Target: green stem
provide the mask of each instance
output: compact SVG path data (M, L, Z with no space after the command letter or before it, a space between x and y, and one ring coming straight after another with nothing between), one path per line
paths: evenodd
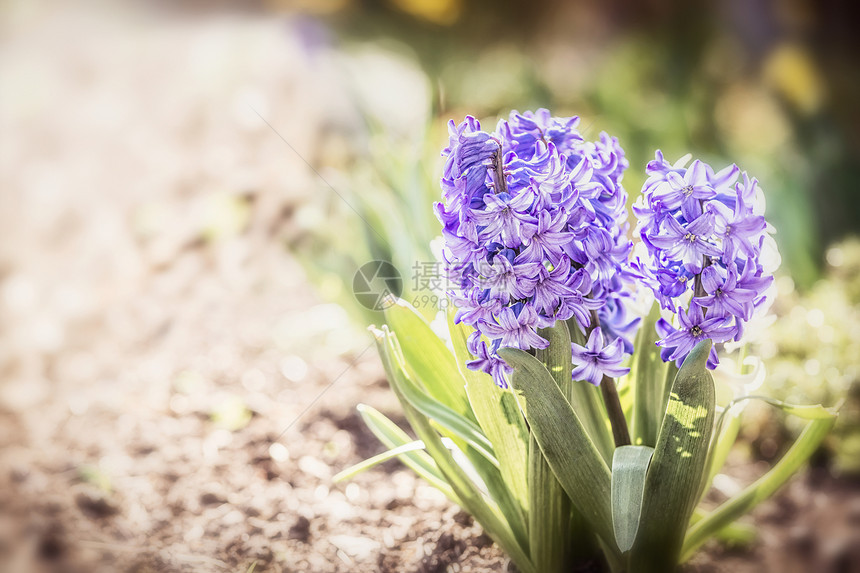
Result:
M601 392L610 422L616 447L631 444L630 436L627 423L614 380L608 376L604 375L600 385ZM599 319L595 310L591 310L591 324L589 328L589 336L591 331L599 326Z
M600 385L601 391L610 421L616 447L631 444L628 428L615 383L613 379L604 375Z

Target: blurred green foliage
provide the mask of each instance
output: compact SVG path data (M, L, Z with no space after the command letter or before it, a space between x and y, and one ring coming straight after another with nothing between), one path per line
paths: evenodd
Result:
M758 350L768 367L763 389L765 394L796 403L820 403L834 405L844 401L831 443L831 453L835 458L836 468L848 473L860 473L860 336L860 239L854 238L830 247L826 254L827 264L824 275L807 293L799 292L788 277L783 277L778 284L780 290L774 309L780 317L768 330L768 338Z

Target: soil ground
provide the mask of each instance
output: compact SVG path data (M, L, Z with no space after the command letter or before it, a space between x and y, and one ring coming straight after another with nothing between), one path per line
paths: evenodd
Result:
M321 301L283 245L307 224L298 218L306 196L323 190L315 176L245 104L250 101L310 161L318 152L319 135L338 103L322 71L315 72L283 22L245 17L150 22L129 17L112 27L74 12L45 10L35 15L22 8L6 24L0 63L7 78L0 102L0 223L4 231L0 263L0 571L51 572L506 571L508 562L474 522L397 462L389 462L342 485L330 479L339 470L382 450L355 413L356 403L370 404L402 423L370 341L337 306ZM762 504L751 517L759 536L752 548L729 550L712 544L688 566L695 572L860 572L860 485L818 469L797 477L773 500ZM749 482L762 467L741 466L738 481Z

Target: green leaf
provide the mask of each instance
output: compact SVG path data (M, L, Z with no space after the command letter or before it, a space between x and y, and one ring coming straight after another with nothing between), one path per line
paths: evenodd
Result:
M488 535L495 540L517 565L523 573L537 572L529 558L527 552L516 539L508 524L494 504L490 504L464 470L457 464L426 416L413 407L400 390L403 381L406 377L406 372L402 363L394 354L393 335L384 326L382 330L374 332L377 338L377 345L393 390L400 401L407 418L446 480L460 501L460 505L480 523Z
M714 422L715 394L713 379L705 366L712 343L706 339L693 348L675 378L651 463L646 476L641 521L645 526L640 529L631 552L630 562L633 573L665 573L674 570L680 554L687 525L697 502L706 464L709 444Z
M438 425L442 433L452 438L462 451L471 468L477 475L481 487L485 487L505 517L518 540L525 544L527 540L526 524L520 508L504 481L499 470L499 464L492 449L492 445L478 425L454 412L422 391L410 378L396 333L390 333L385 340L391 357L403 371L404 375L393 378L393 383L409 403L433 422Z
M333 477L332 481L336 483L353 477L379 464L407 453L424 449L424 444L419 440L415 440L371 457L340 472Z
M731 547L748 547L753 543L757 535L757 531L754 525L736 521L725 526L712 536L725 545ZM691 519L691 525L697 523L709 514L699 506L695 510Z
M615 450L613 458L611 484L611 497L613 524L616 542L621 552L626 552L632 547L640 524L640 518L646 475L654 450L651 446L621 446Z
M400 447L413 441L410 436L384 415L372 407L360 403L357 408L364 422L376 437L388 448ZM427 482L441 491L455 503L460 504L459 499L447 483L432 457L423 451L412 451L401 456L401 461Z
M396 303L384 311L386 322L391 330L396 333L403 354L406 371L412 379L420 382L429 394L439 402L463 417L475 422L465 390L465 381L458 368L454 356L444 343L432 330L429 325L412 306L399 298Z
M513 386L525 402L524 410L527 420L545 458L577 510L609 547L614 548L610 503L610 471L597 449L586 433L582 424L550 374L541 362L524 351L513 348L501 348L498 353L514 370L512 377Z
M566 551L569 540L568 536L570 523L570 503L569 499L540 450L537 440L532 436L529 445L529 457L528 472L530 503L528 534L530 555L537 569L542 572L554 573L563 571L567 556Z
M397 333L392 332L386 339L392 359L403 369L405 375L393 378L392 383L397 385L399 391L410 404L420 412L437 423L471 446L495 466L499 466L490 441L483 433L480 427L469 418L459 414L430 395L417 386L411 377L405 355L402 352Z
M710 537L714 535L777 491L808 459L815 451L836 422L837 413L821 406L795 406L767 398L761 398L787 412L810 420L793 445L773 468L752 484L697 522L690 528L684 543L682 560L686 560Z
M529 544L532 560L538 569L550 573L563 571L567 558L571 508L570 500L541 452L536 437L532 435L529 443L528 474L530 499L529 530ZM549 341L549 347L536 351L536 357L543 365L563 394L572 386L572 367L570 334L564 321L557 321L553 327L539 330L538 334Z
M664 412L664 386L666 382L667 365L662 361L659 348L656 344L659 339L655 326L660 317L660 309L658 304L654 303L649 314L641 323L635 343L635 353L632 359L633 367L629 377L632 381L635 394L633 416L633 443L652 447L656 445L657 437Z
M506 506L504 499L499 499L500 508L505 515L518 537L527 541L528 489L527 478L528 430L519 407L512 392L498 387L489 375L466 368L466 361L472 359L466 347L469 326L453 323L454 312L452 308L448 314L448 327L458 366L466 382L466 390L474 414L481 428L491 443L499 464L501 478L511 498L511 507Z

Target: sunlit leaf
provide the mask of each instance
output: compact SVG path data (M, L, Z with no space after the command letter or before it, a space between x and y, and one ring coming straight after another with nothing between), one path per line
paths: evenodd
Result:
M416 311L413 307L402 300L398 300L395 304L385 310L385 319L390 329L396 334L403 354L406 370L414 381L422 385L430 396L459 415L474 421L465 388L465 381L458 368L454 356L441 339L434 333L429 325Z
M416 385L411 376L396 333L391 332L384 338L392 359L403 370L404 374L391 380L392 385L397 385L400 394L417 410L451 432L465 443L471 446L495 466L499 465L490 442L476 423L456 412L444 404L438 401Z
M392 334L385 328L375 332L377 339L377 346L393 390L403 406L407 419L418 436L424 443L428 454L432 457L446 481L459 499L462 507L472 515L482 526L485 532L498 543L524 573L537 573L525 550L516 539L508 524L493 501L485 497L448 450L426 416L413 407L400 390L407 375L402 362L392 355Z
M714 422L715 394L713 379L705 366L712 343L709 339L697 344L688 356L675 378L646 479L640 522L648 525L640 529L631 552L631 571L638 573L665 573L673 570L680 554L687 525L696 504L706 464L709 444Z
M586 432L582 424L545 366L535 358L522 350L511 348L501 348L498 354L513 368L512 383L519 395L524 399L526 418L545 458L576 508L609 548L614 548L610 503L610 470Z
M351 478L384 462L410 452L424 449L424 444L419 440L415 440L376 455L346 469L333 476L332 481L336 483Z
M466 347L467 326L453 323L454 310L448 312L448 326L459 369L466 381L466 391L475 416L492 446L499 463L499 470L504 484L512 499L510 508L506 506L504 500L499 500L500 507L517 536L527 541L526 517L528 513L527 457L528 431L524 419L512 391L497 387L490 376L482 372L470 370L464 364L471 358Z
M387 447L392 448L399 447L412 442L412 438L401 429L393 422L380 412L368 405L359 404L357 408L364 422L379 440ZM459 504L459 500L447 483L432 457L423 451L417 450L403 454L400 458L402 462L433 486L440 490L454 502Z

